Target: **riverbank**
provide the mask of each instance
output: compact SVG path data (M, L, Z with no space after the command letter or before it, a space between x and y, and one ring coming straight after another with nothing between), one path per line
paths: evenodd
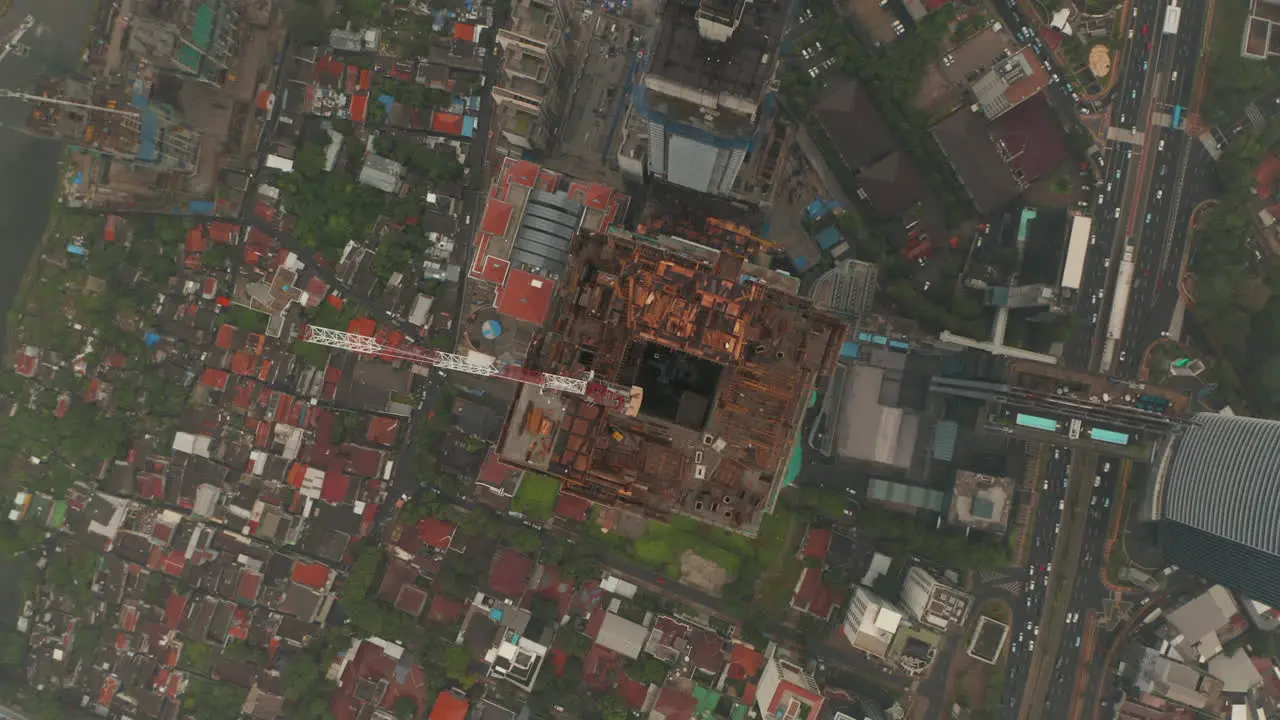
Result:
M8 311L4 314L3 346L0 350L5 358L9 358L17 351L20 338L21 321L24 315L25 300L32 285L40 280L40 265L47 252L53 248L58 232L58 214L66 212L74 212L59 205L56 196L47 213L44 229L29 256L15 290L10 298Z

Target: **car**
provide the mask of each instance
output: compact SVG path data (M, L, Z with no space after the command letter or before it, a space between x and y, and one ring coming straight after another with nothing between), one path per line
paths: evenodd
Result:
M927 292L930 289L931 285L931 281L925 281L923 285L922 290Z
M1026 601L1026 605L1029 609L1030 608L1032 604L1032 598L1027 596Z
M1056 448L1055 448L1053 452L1053 456L1055 460L1059 460L1060 458L1060 450Z
M1162 165L1160 168L1159 173L1162 177L1166 174L1167 170L1167 166Z
M1098 497L1095 496L1091 497L1090 505L1092 506L1096 506L1097 502L1097 498Z
M1149 67L1149 62L1145 61L1144 60L1142 68L1143 72L1147 72Z
M1159 150L1163 151L1165 147L1165 140L1161 139L1158 144L1158 150Z
M1034 649L1035 645L1034 640L1029 640L1027 646L1028 652L1034 652Z
M1105 269L1109 268L1110 264L1110 258L1108 257L1109 258L1104 258L1104 269ZM1117 218L1118 216L1118 209L1117 211Z
M1145 222L1149 224L1150 223L1152 218L1152 214L1151 213L1147 213L1145 217Z
M1055 526L1055 534L1059 534L1061 531L1061 523L1056 523Z
M1106 498L1105 500L1104 498L1104 508L1109 508L1110 504L1110 498Z
M1028 632L1032 631L1033 625L1033 621L1028 620L1026 624L1026 629Z
M1122 113L1120 117L1120 122L1122 125L1125 124L1126 120L1126 115ZM1119 173L1117 173L1117 178L1119 177Z
M952 54L948 53L949 54L944 55L942 59L943 65L949 67L954 63L954 58Z
M1145 23L1142 29L1142 35L1145 36L1149 35L1150 29L1150 25Z
M1050 562L1046 564L1045 569L1045 573L1048 574L1052 572L1052 563Z
M1047 492L1049 489L1048 483L1047 479L1046 479L1043 484L1043 490Z
M1111 470L1111 466L1110 462L1106 461L1104 461L1103 466L1103 472L1108 472Z
M1033 637L1038 637L1038 626L1035 626L1032 631Z
M1017 642L1023 642L1024 640L1024 636L1022 632L1019 632L1017 640Z
M1104 195L1100 194L1097 201L1099 205L1103 204L1104 202Z
M1137 94L1136 89L1131 91L1131 99L1137 100Z
M1162 199L1163 192L1162 189L1158 189L1156 195L1156 199L1158 200Z
M1114 212L1114 217L1115 219L1119 219L1121 214L1121 210L1120 207L1117 207Z
M1064 510L1065 504L1064 505L1064 500L1059 500L1058 505L1058 510L1060 511Z
M892 24L892 27L896 35L901 35L905 33L905 27L900 21L894 20Z
M1096 487L1100 487L1101 483L1101 477L1099 476L1095 476L1095 480L1093 485L1096 489Z

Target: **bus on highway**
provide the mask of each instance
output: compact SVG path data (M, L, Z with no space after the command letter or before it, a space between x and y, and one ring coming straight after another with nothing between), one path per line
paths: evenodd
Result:
M1181 9L1177 4L1176 0L1174 0L1167 8L1165 17L1163 30L1165 34L1176 35L1180 20Z

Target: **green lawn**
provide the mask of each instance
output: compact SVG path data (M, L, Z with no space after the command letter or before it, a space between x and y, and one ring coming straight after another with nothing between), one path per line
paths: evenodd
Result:
M538 522L544 522L549 519L554 509L560 489L560 481L555 478L526 471L512 503L512 510L523 513L531 520Z
M632 543L630 553L633 557L674 577L680 576L680 556L687 550L715 563L735 577L746 565L762 579L763 600L773 605L786 605L802 566L794 560L794 549L788 542L794 518L793 512L780 507L774 514L765 518L758 538L754 540L742 535L725 531L683 516L674 517L670 523L650 521L644 536Z
M674 578L680 575L679 557L686 551L693 551L698 555L719 565L732 575L736 575L743 561L753 557L752 539L741 535L724 531L683 516L677 516L668 523L649 521L645 535L633 543L631 551L633 555L646 564L662 569Z

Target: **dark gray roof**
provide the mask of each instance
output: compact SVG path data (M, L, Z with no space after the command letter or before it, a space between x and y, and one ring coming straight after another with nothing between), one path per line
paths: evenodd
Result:
M1280 605L1280 524L1275 521L1280 515L1280 421L1202 413L1195 416L1191 426L1179 440L1157 492L1161 494L1159 539L1163 548L1172 562L1266 603Z
M724 92L758 100L764 95L780 56L779 47L790 3L779 0L760 0L753 2L736 0L670 0L664 9L650 59L649 72L687 86L717 93ZM700 9L708 15L727 18L742 13L736 30L725 43L705 39L699 34L696 16Z
M1179 440L1164 484L1162 516L1245 545L1280 556L1280 485L1280 421L1202 413L1195 416L1192 425Z
M567 265L570 245L581 223L585 208L582 204L570 199L565 191L549 192L534 189L530 194L509 259L514 266L526 269L537 269L550 276L558 276Z
M831 81L815 107L815 113L836 151L851 170L855 170L896 150L896 143L888 127L863 86L854 79L842 78Z
M1021 193L1021 189L987 133L987 122L982 115L962 108L934 126L931 132L942 149L980 214L987 215L999 210Z

